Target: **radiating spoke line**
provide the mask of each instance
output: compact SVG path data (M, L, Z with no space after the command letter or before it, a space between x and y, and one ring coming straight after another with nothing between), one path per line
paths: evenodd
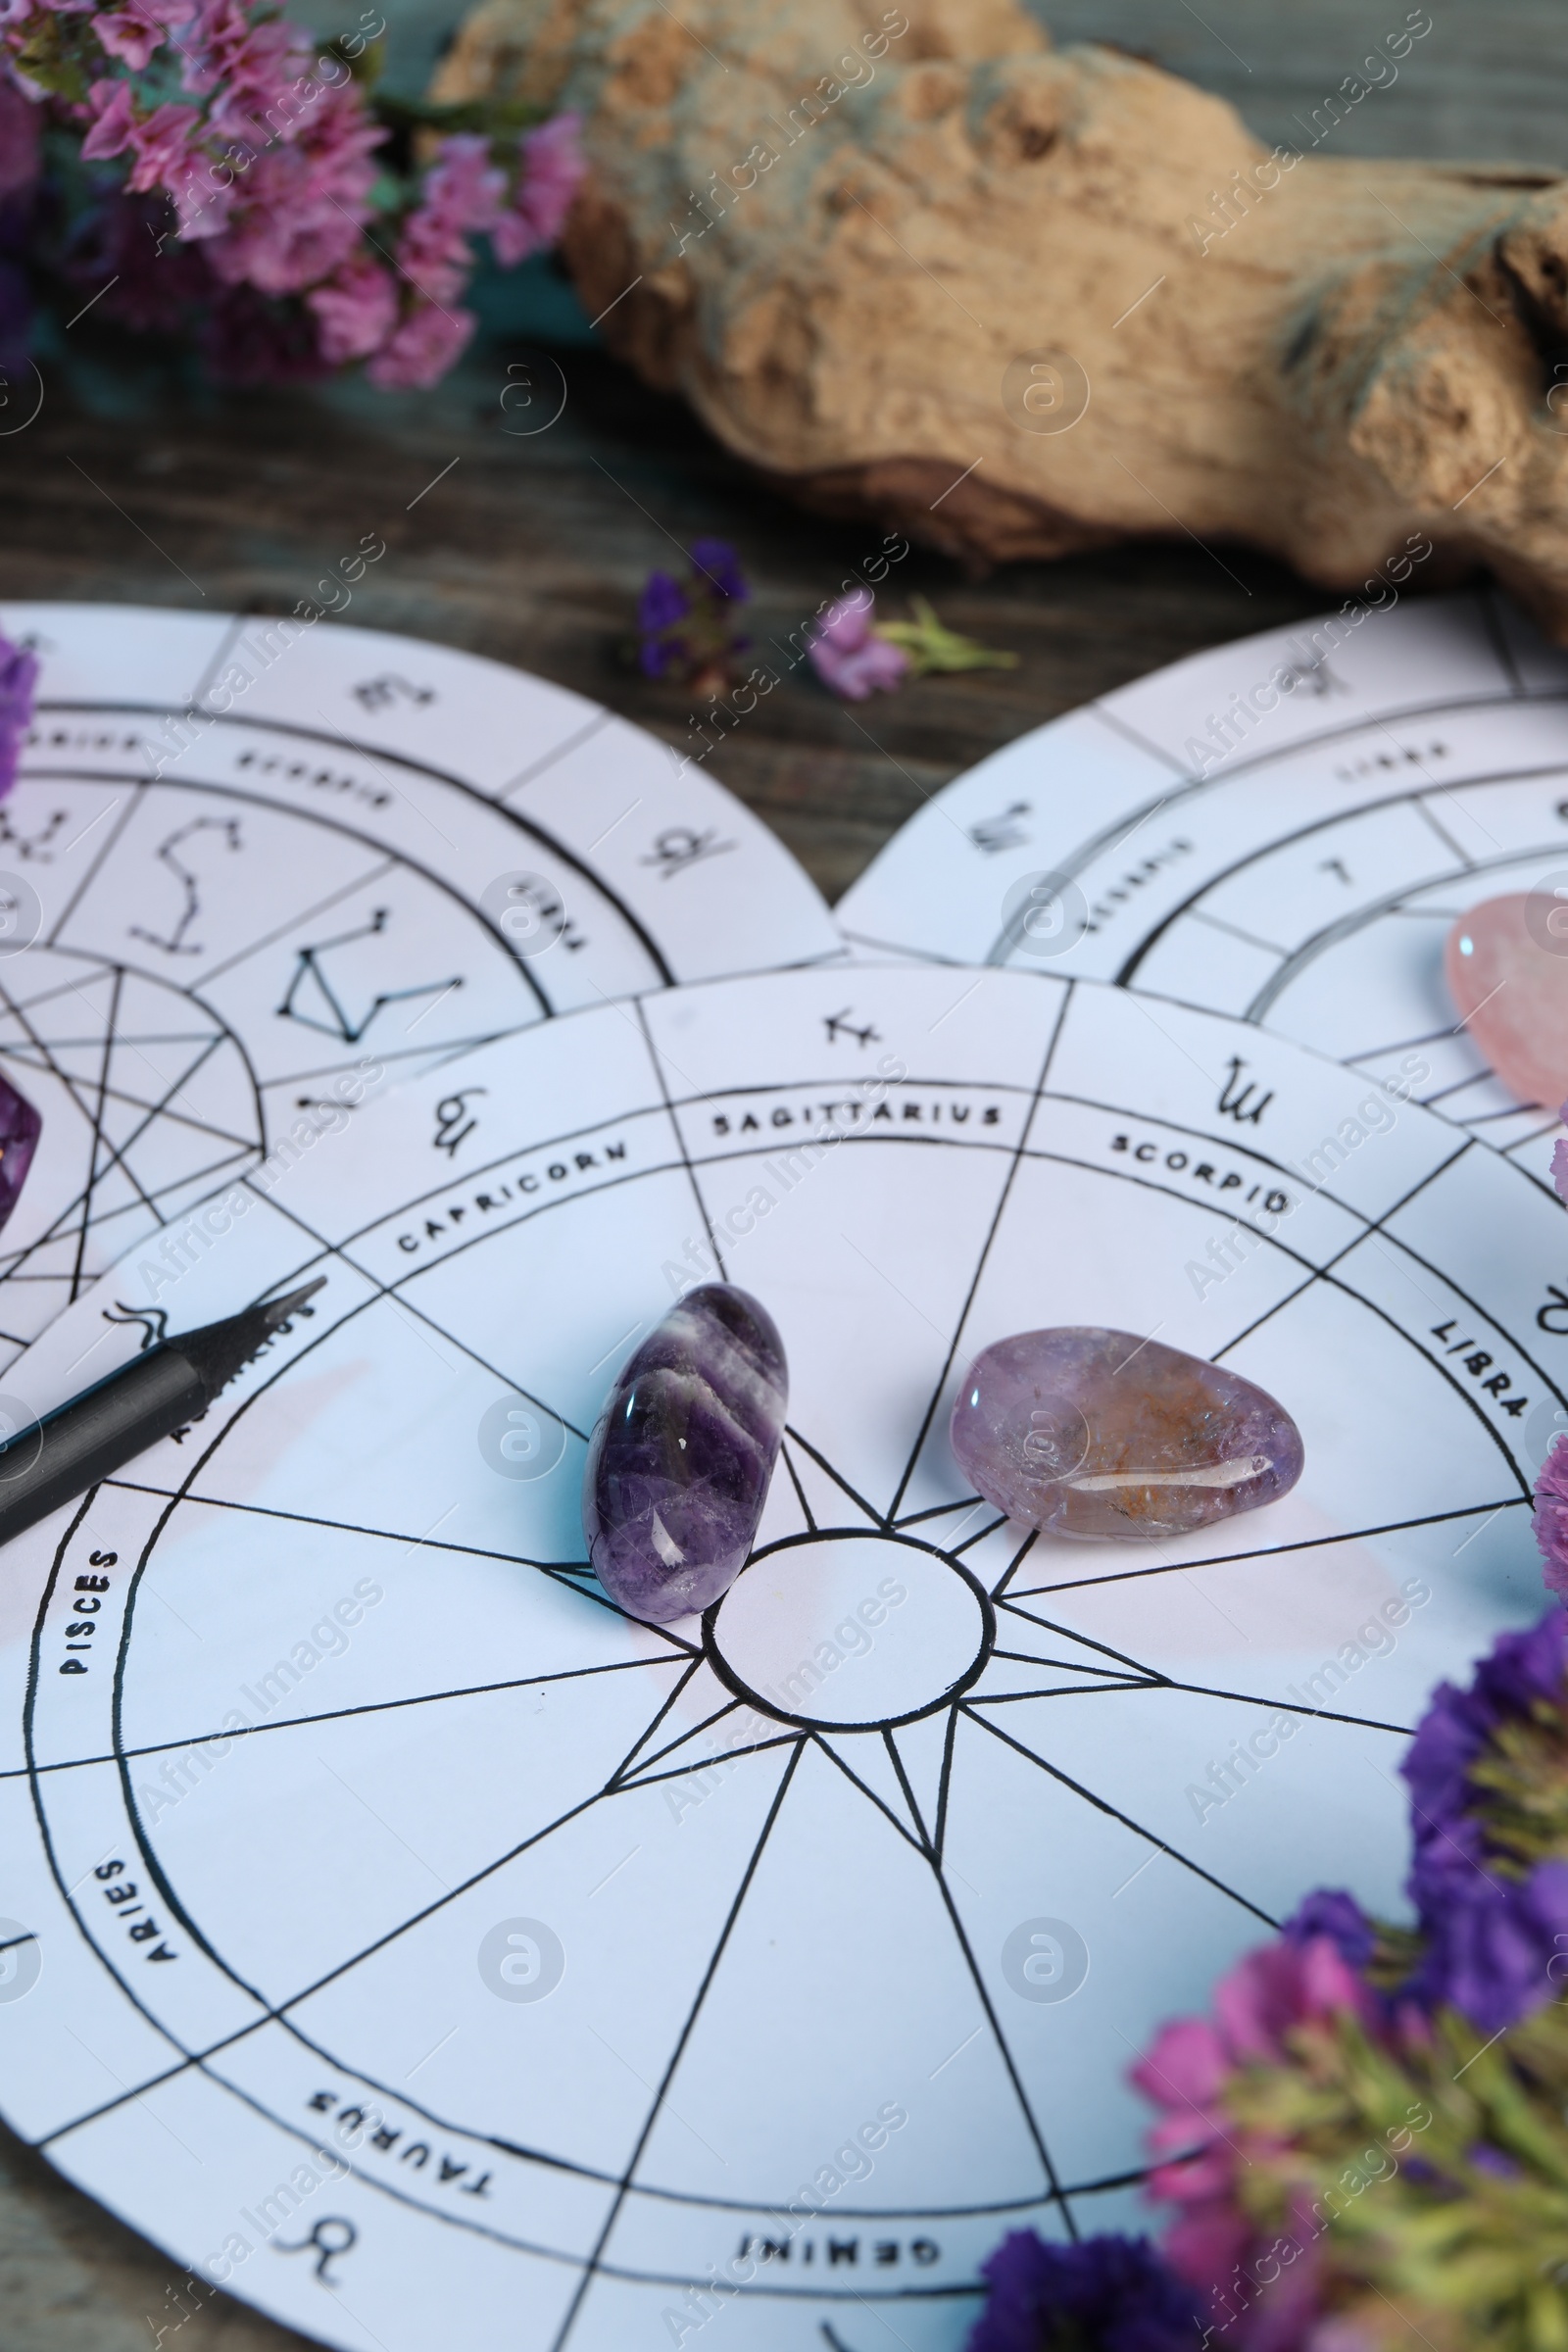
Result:
M1013 1603L1003 1603L1004 1607L1012 1607L1013 1613L1023 1616L1071 1643L1087 1648L1111 1659L1141 1679L1162 1683L1168 1679L1156 1669L1111 1645L1038 1615L1020 1610Z
M888 1529L891 1523L866 1500L809 1441L791 1425L786 1424L786 1434L858 1508L873 1526Z
M914 1793L904 1760L891 1732L886 1730L882 1734L883 1740L912 1818L920 1829L927 1852L934 1861L935 1849L933 1834L934 1824L928 1827Z
M1079 1685L1045 1687L1031 1690L988 1692L977 1687L965 1694L970 1705L1000 1705L1040 1698L1090 1698L1103 1695L1108 1690L1136 1690L1162 1689L1167 1686L1133 1679L1089 1686Z
M682 1673L650 1723L612 1772L606 1784L606 1793L612 1792L632 1766L641 1749L654 1738L704 1662L698 1655Z
M1052 2196L1061 2204L1061 2185L1043 2132L1036 2117L1005 2035L939 1859L931 1857L932 1872L961 1954L1037 2155ZM1069 2207L1061 2207L1070 2235L1077 2237L1076 2226Z
M1069 1658L1042 1657L1032 1652L1017 1652L998 1646L992 1653L993 1657L1034 1666L1049 1667L1071 1673L1080 1673L1094 1677L1098 1681L1126 1681L1126 1674L1118 1676L1113 1669L1091 1666ZM1168 1678L1152 1675L1140 1676L1136 1679L1149 1682L1152 1687L1164 1687Z
M780 1448L808 1533L816 1533L816 1524L792 1456L789 1444L787 1440Z
M1511 1507L1522 1507L1530 1498L1513 1494L1503 1500L1412 1517L1366 1528L1348 1528L1341 1532L1245 1551L1207 1555L1194 1560L1160 1562L1149 1567L1111 1572L1104 1576L1076 1578L1046 1586L1021 1588L1003 1605L1013 1606L1017 1601L1154 1576L1186 1573L1191 1569L1273 1560L1299 1551L1445 1524L1474 1516L1478 1518Z
M1098 1676L1110 1676L1114 1671L1110 1668L1096 1666L1081 1658L1041 1657L1037 1652L1009 1653L999 1650L995 1654L1022 1655L1032 1662L1058 1666L1063 1669ZM1041 1630L1059 1632L1065 1630L1033 1612L1021 1607L1014 1600L1000 1600L994 1604L998 1611ZM999 1636L1005 1631L1004 1626L999 1622ZM1073 1636L1075 1642L1080 1638Z
M434 1533L414 1534L402 1529L385 1529L333 1519L318 1514L305 1514L192 1490L189 1485L173 1490L121 1477L100 1482L106 1486L130 1492L178 1497L194 1506L223 1510L385 1542L529 1568L550 1577L574 1579L570 1589L579 1589L574 1581L592 1573L589 1563L537 1561L524 1556L458 1543ZM640 1621L632 1621L688 1657L695 1654L692 1644L669 1634L667 1628L643 1628Z
M581 2278L554 2341L553 2352L563 2352L605 2251L669 2088L677 2071L793 1779L806 1743L804 1739L795 1745L778 1786L688 2013Z
M952 1557L957 1558L1007 1523L1005 1515L999 1515L962 1542L947 1547Z
M1402 1739L1414 1738L1415 1727L1361 1717L1329 1708L1313 1706L1304 1701L1231 1690L1167 1679L1158 1684L1159 1689L1218 1699L1226 1702L1336 1722L1385 1733Z
M689 1781L700 1776L704 1770L793 1743L802 1737L795 1728L782 1727L776 1737L706 1755L696 1763L688 1762L667 1767L662 1771L637 1772L621 1780L605 1793L620 1796L668 1782Z
M1038 1532L1031 1530L1010 1560L991 1594L994 1603L1002 1605L1003 1596L1012 1578L1039 1541Z
M220 1740L232 1740L326 1724L350 1718L553 1685L675 1664L675 1660L632 1659L556 1671L375 1701L368 1701L307 1715L289 1716L224 1731L214 1727L174 1739L124 1747L120 1753L131 1761L206 1746ZM68 1772L87 1766L116 1763L115 1751L57 1760L33 1767L39 1775ZM0 1781L27 1777L26 1766L0 1770Z
M812 1743L863 1796L877 1808L903 1838L924 1855L928 1849L922 1838L916 1836L897 1815L881 1796L854 1772L842 1756L820 1735L812 1735Z
M1007 1205L1044 1093L1052 1063L1074 994L1073 984L1069 982L1063 994L1030 1100L1021 1119L1018 1143L1010 1155L998 1200L981 1248L940 1373L889 1508L889 1525L894 1519L915 1470L937 1411L994 1243Z
M1022 1743L984 1717L973 1713L970 1719L981 1725L991 1736L1014 1750L1076 1795L1168 1856L1278 1933L1280 1923L1254 1903L1126 1814Z
M684 1730L674 1739L665 1742L663 1746L651 1750L640 1765L630 1765L620 1768L612 1778L611 1786L627 1785L630 1777L661 1761L686 1742L738 1709L741 1703L737 1698L730 1698L711 1713ZM683 1679L683 1684L690 1681L696 1670L695 1665ZM644 1734L644 1740L652 1734Z
M926 1507L917 1512L902 1515L890 1521L891 1526L901 1532L933 1519L975 1508L983 1498L976 1496L966 1496L957 1500Z
M939 1783L937 1813L933 1842L933 1860L940 1873L944 1852L957 1715L956 1706L949 1709Z

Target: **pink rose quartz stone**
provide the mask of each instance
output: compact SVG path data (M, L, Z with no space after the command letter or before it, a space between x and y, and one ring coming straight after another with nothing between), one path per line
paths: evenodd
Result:
M1555 1107L1568 1093L1568 897L1558 904L1539 893L1506 895L1478 904L1453 923L1445 946L1445 972L1454 1006L1494 1072L1522 1104Z

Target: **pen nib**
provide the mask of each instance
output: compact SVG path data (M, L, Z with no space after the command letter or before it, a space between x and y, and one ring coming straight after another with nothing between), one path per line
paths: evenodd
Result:
M209 1405L228 1383L324 1285L326 1278L321 1275L281 1297L248 1308L226 1320L178 1336L171 1336L164 1345L185 1356L202 1379Z
M275 1331L287 1318L325 1285L325 1275L317 1278L279 1298L265 1302L260 1310L270 1331Z

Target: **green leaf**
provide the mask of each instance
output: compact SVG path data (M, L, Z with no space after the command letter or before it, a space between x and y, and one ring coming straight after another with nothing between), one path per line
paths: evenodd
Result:
M909 599L917 618L912 622L880 622L873 624L873 633L906 652L915 675L931 672L954 672L985 668L1012 668L1019 662L1016 654L987 648L945 627L927 600L917 595Z

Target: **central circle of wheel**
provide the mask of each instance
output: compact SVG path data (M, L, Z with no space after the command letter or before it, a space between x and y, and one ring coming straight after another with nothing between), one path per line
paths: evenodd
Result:
M982 1672L996 1642L995 1615L989 1595L963 1562L917 1538L868 1529L826 1529L784 1539L759 1551L704 1618L705 1652L714 1673L734 1695L768 1717L809 1730L879 1733L936 1712L965 1691Z

